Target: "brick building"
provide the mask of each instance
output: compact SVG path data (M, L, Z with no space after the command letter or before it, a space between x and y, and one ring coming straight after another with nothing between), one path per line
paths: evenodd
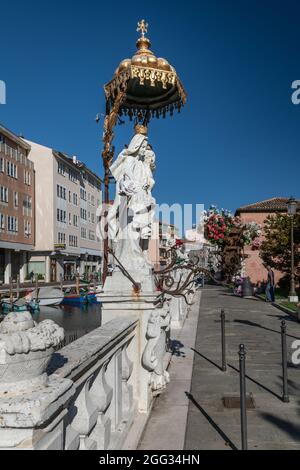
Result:
M11 276L15 281L18 275L22 283L28 273L28 261L30 254L34 249L35 237L35 182L34 163L27 158L31 147L20 138L0 124L0 282L8 283Z
M266 218L270 215L278 213L287 213L287 203L289 198L276 197L241 207L237 209L235 215L240 217L244 223L255 222L262 227L262 232L261 239L263 239L263 229ZM259 250L253 251L251 247L245 246L245 254L248 256L245 261L244 271L244 275L250 277L251 281L255 283L266 280L266 270L259 255ZM277 283L281 276L280 272L275 272L276 281ZM300 210L300 201L298 201L298 206Z

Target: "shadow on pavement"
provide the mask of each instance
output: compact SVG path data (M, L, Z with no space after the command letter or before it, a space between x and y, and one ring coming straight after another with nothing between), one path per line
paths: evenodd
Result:
M279 334L281 334L281 332L277 330L272 329L261 325L261 324L254 322L252 322L248 320L244 320L234 319L233 321L236 323L243 324L245 325L260 328L269 331ZM288 337L295 339L299 339L300 341L300 338L292 335L287 334L287 338ZM281 318L287 320L285 319L287 318L283 317ZM289 319L288 321L290 321Z
M219 369L221 372L222 370L221 366L214 362L210 359L204 355L202 354L198 351L192 348L191 349L192 351L201 357L212 365Z
M177 357L186 357L186 356L185 352L181 351L182 348L184 348L184 344L177 340L171 340L169 344L169 347L171 354Z
M294 424L287 420L285 420L277 416L271 415L273 414L262 412L264 413L260 413L261 417L267 421L278 427L279 429L287 434L293 438L293 440L300 442L300 426L298 426Z
M196 407L202 414L207 420L209 423L211 425L224 441L225 445L230 447L233 450L238 450L238 449L235 445L230 439L222 430L217 424L208 414L203 408L195 399L192 394L188 393L190 392L185 392L187 397Z
M275 397L281 400L283 398L275 392L253 378L246 374L246 378L261 388ZM194 349L192 349L195 353L222 372L222 368L218 364L214 362L206 356ZM232 364L228 364L226 365L239 374L239 369L233 365Z

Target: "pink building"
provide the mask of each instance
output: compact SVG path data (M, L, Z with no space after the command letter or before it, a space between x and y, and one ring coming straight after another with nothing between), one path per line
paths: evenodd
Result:
M235 215L240 217L244 223L255 222L262 227L262 232L261 239L263 239L263 229L266 218L270 215L278 213L287 213L287 206L288 198L284 198L276 197L238 208ZM245 261L245 266L244 275L249 276L252 282L257 283L266 280L266 270L259 255L259 250L253 251L251 247L249 246L245 248L245 254L248 256ZM279 272L275 272L276 282L282 277L282 273ZM300 208L300 201L298 201L299 210Z

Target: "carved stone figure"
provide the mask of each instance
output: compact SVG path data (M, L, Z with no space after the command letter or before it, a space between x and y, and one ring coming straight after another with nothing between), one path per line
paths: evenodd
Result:
M141 272L147 267L152 269L152 265L148 259L147 255L148 247L148 241L151 237L151 232L155 209L155 201L151 193L154 183L152 168L154 168L155 158L155 154L149 145L147 136L145 135L146 131L142 126L137 126L135 135L131 141L128 147L123 150L111 167L111 172L116 181L116 193L114 203L108 212L107 218L109 239L113 241L115 255L128 272Z
M151 315L148 322L147 331L147 337L148 341L143 356L143 364L145 368L151 372L150 383L152 390L157 392L164 389L169 381L169 373L165 370L163 361L166 351L167 337L167 333L170 329L170 322L171 320L169 307L169 303L167 300L162 308L156 308Z

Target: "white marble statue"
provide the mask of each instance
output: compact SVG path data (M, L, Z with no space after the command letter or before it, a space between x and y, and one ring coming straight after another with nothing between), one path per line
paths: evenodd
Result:
M121 152L111 167L111 172L116 181L116 194L114 203L109 209L107 218L109 239L113 241L114 251L116 256L122 265L130 272L143 270L145 267L152 268L152 265L147 256L148 246L148 242L151 237L153 220L155 209L155 201L152 196L151 191L154 185L153 170L155 162L155 155L148 143L148 139L145 134L137 132L131 141L128 147Z

